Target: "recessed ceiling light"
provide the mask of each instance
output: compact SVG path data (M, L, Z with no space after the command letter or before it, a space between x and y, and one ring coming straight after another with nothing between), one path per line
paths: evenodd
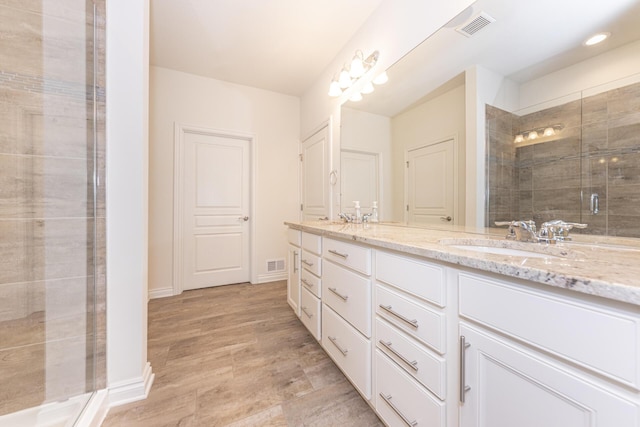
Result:
M584 42L584 45L589 46L591 46L599 43L603 41L608 38L611 34L607 32L603 32L605 33L599 33L594 35Z

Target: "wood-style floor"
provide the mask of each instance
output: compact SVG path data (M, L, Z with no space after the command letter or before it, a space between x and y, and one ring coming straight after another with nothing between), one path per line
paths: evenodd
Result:
M155 374L155 382L147 399L111 409L104 423L103 427L224 426L383 426L376 415L303 326L286 302L286 281L258 285L240 284L185 292L179 296L153 300L149 303L148 356Z

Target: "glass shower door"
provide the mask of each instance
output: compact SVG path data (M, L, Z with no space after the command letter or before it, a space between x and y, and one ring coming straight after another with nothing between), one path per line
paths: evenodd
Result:
M0 426L29 425L72 425L96 386L95 280L96 208L95 191L96 141L94 29L94 6L92 1L79 0L33 1L0 0Z

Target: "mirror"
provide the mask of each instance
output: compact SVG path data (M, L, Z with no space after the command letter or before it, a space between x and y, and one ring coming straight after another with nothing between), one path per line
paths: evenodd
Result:
M466 215L468 225L484 226L491 216L489 212L491 191L485 193L485 156L493 152L484 144L492 130L486 128L485 103L511 114L524 115L593 95L595 87L614 89L624 83L632 84L640 71L640 1L622 0L593 4L586 9L581 1L478 0L474 5L439 30L388 70L389 82L357 103L348 101L341 108L341 151L342 155L341 210L346 212L356 197L379 197L381 220L407 222L411 224L447 224L446 217L452 217L451 224L464 225ZM483 11L495 20L469 37L460 34L457 29L478 16ZM599 31L611 32L611 37L599 45L588 47L582 44L588 36ZM375 158L376 167L363 167L361 162L353 159L353 153ZM577 209L585 208L585 189ZM618 229L616 235L634 235ZM362 190L373 182L375 190ZM487 184L491 185L492 176L486 175ZM479 188L470 188L469 182L477 184ZM515 187L504 186L514 193ZM475 209L479 215L468 215ZM371 178L376 170L378 178Z

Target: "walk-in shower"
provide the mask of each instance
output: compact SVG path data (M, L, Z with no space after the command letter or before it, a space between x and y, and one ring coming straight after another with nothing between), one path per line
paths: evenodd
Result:
M70 0L41 1L0 0L0 426L72 426L96 389L105 388L105 357L104 192L102 187L104 165L104 1Z

